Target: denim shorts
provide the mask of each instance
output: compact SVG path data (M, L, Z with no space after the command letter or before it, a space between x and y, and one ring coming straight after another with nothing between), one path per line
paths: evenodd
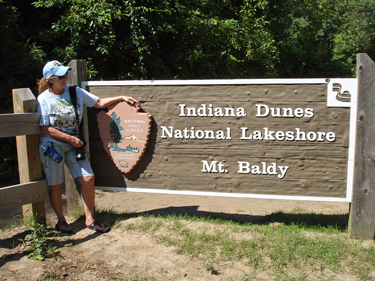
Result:
M76 159L76 148L70 145L69 146L59 145L54 143L48 142L41 142L39 146L39 151L40 157L46 177L47 185L58 185L64 183L64 163L65 163L74 179L81 176L94 176L92 169L87 159L78 161ZM48 147L53 147L63 158L60 164L53 160L48 156L44 155L43 146Z

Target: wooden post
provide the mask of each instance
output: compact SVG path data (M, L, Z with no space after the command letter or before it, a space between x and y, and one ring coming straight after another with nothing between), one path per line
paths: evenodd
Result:
M375 109L375 64L367 54L357 54L358 101L357 106L357 122L355 152L355 162L353 194L349 220L349 233L351 238L362 239L373 239L375 228Z
M19 176L21 184L43 179L42 178L42 168L38 150L39 142L39 136L35 134L31 135L16 136L18 158ZM25 89L13 89L12 93L13 97L13 101L14 113L37 112L37 104L36 99L30 89L23 88ZM33 203L22 206L23 216L31 216L36 214L39 223L46 223L45 208L45 204L44 200L39 202Z
M67 200L67 209L69 213L74 212L78 209L80 209L82 205L82 201L80 200L80 196L77 190L76 185L67 167L65 165L65 184ZM73 60L69 62L68 66L69 66L73 69L69 72L68 81L68 85L76 85L80 87L82 81L86 81L87 79L86 60L82 59L77 60ZM85 118L86 117L87 115L83 117Z

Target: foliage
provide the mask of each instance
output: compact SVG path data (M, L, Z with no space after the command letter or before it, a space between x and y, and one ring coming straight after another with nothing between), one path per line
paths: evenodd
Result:
M277 43L280 54L280 61L278 68L280 77L291 77L295 78L310 77L346 77L351 75L347 68L340 60L336 60L333 56L334 44L334 35L338 28L341 22L335 13L335 5L337 1L327 0L292 0L285 2L270 0L269 17L271 24L270 28Z
M38 260L44 260L45 258L49 258L54 256L53 252L56 248L51 245L48 240L47 237L50 233L49 229L45 225L38 223L37 219L38 218L34 217L29 220L28 224L27 229L32 232L26 236L23 242L30 246L30 252L28 256L30 258Z
M19 183L18 167L16 147L15 137L11 138L6 138L0 139L0 188L5 186L14 185Z
M56 48L59 55L67 61L79 57L87 58L95 67L102 79L161 79L184 78L225 78L266 77L275 74L274 65L277 54L273 41L266 27L267 23L262 11L266 5L266 1L200 1L186 1L182 4L178 2L162 0L156 1L100 1L96 0L84 1L75 0L67 1L36 1L35 6L39 8L48 8L54 6L63 9L60 19L51 27L51 35L57 41L65 41L69 38L64 48Z
M2 43L0 46L0 59L2 66L0 69L0 91L2 99L2 102L0 106L0 113L9 113L12 108L12 100L11 89L25 87L35 88L36 77L35 76L36 71L40 72L41 65L44 54L40 47L36 43L31 41L27 33L22 28L20 16L20 9L14 5L11 4L11 1L0 2L0 36L2 39Z
M296 77L349 77L354 75L353 68L356 52L369 52L371 57L374 52L374 0L290 0L281 2L276 0L212 0L208 1L192 0L186 1L150 0L83 0L39 0L37 1L0 1L1 27L1 36L7 40L1 47L2 61L10 61L16 73L7 73L5 81L12 87L17 87L10 82L20 74L36 78L45 60L56 59L66 63L72 59L85 58L88 62L89 77L99 79L174 79ZM18 61L27 64L22 68L17 66Z
M29 87L30 89L35 90L37 73L41 73L42 61L44 54L40 46L30 38L29 32L30 28L24 29L27 20L22 16L26 14L26 9L29 9L31 1L28 6L26 1L2 1L0 4L0 37L3 41L0 45L0 60L1 64L0 73L0 96L1 100L0 107L0 114L9 113L13 112L12 99L12 89ZM18 183L17 156L16 149L15 138L7 138L5 139L0 139L0 187ZM36 31L31 27L32 32ZM34 13L35 17L39 13Z
M337 12L342 22L342 24L338 30L334 37L335 46L334 55L335 58L343 60L349 64L353 64L355 61L355 53L367 53L370 57L375 58L375 39L374 35L375 27L375 20L373 16L375 13L375 2L372 0L347 0L338 2Z

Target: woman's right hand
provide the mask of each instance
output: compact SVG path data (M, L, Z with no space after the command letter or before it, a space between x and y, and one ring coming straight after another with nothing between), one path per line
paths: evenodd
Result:
M69 139L69 143L73 145L76 148L78 148L82 146L83 144L83 143L79 138L79 136L71 136Z
M74 136L67 134L56 129L48 125L43 125L42 127L41 125L42 133L43 133L52 137L56 139L69 142L73 147L78 148L84 145L82 141L80 140L78 135Z

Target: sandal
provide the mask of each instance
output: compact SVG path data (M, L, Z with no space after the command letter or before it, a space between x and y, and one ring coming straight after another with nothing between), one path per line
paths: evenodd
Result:
M69 226L67 222L65 220L64 222L60 222L55 225L55 229L61 233L65 233L70 234L74 233L74 230L72 229L67 229L69 230L63 229L61 229L61 226L66 226L64 227L69 228Z
M99 229L98 229L94 226L102 227L101 223L97 222L99 221L95 221L90 225L85 227L87 227L87 228L95 231L101 233L105 233L109 231L110 229L110 227L106 225L103 224L104 229L103 230Z

